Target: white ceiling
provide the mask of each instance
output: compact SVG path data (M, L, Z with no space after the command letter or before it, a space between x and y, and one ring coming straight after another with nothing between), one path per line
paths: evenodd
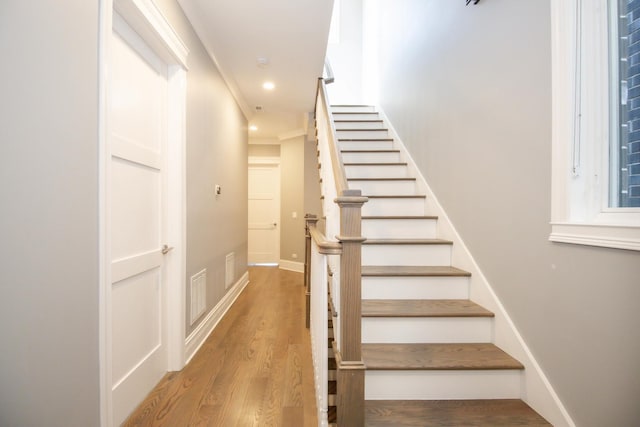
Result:
M283 138L302 129L305 125L303 117L314 109L317 80L322 74L332 10L333 0L178 0L197 33L220 70L250 122L260 128L255 132L251 132L250 138ZM276 86L273 91L265 91L262 87L263 81L273 81ZM257 63L260 57L269 59L269 65L261 68ZM256 106L262 106L263 111L256 114Z

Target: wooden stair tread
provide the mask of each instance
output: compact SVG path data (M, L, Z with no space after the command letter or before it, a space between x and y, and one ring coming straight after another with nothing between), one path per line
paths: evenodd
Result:
M363 245L417 245L415 244L424 245L451 245L454 243L452 241L441 239L368 239L363 242Z
M408 164L405 162L352 162L350 163L345 163L342 165L347 166L405 166Z
M525 403L518 399L497 399L495 400L421 400L405 401L371 400L365 401L365 426L370 427L396 426L401 427L424 427L463 426L486 427L508 426L545 427L552 425Z
M386 141L388 142L393 141L393 138L338 138L338 141L354 141L352 142L361 141Z
M406 177L395 177L391 178L348 178L347 181L416 181L416 178Z
M479 305L469 300L439 299L441 300L362 300L362 317L494 317L493 313Z
M380 277L409 276L425 277L438 276L455 276L468 277L472 275L470 273L455 267L447 266L362 266L361 271L361 275L371 277L376 276Z
M390 199L397 198L402 199L417 198L426 199L426 195L363 195L371 199Z
M350 129L337 129L335 130L339 132L344 131L368 131L366 132L375 131L373 132L383 131L385 132L389 130L386 128L352 128Z
M353 120L341 119L334 119L333 121L337 123L381 123L384 121L381 119L357 119Z
M438 216L431 216L427 215L419 216L401 216L389 215L387 216L362 216L363 220L367 219L368 220L401 220L405 219L409 220L422 219L438 219Z
M366 111L356 112L345 111L341 112L332 112L332 114L370 114L374 115L375 114L379 114L378 112ZM334 107L333 105L332 107Z
M515 359L493 344L487 343L447 343L443 344L437 343L420 344L394 343L390 344L362 344L362 358L367 370L487 370L524 369L523 365Z
M342 154L343 153L400 153L400 150L388 149L376 150L370 149L358 150L351 149L347 150L340 150Z

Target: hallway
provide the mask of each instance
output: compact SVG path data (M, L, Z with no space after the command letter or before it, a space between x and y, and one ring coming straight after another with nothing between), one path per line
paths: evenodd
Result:
M250 283L188 365L180 372L168 373L123 425L128 426L312 426L317 425L309 335L304 323L304 291L302 274L268 267L253 267L249 269Z

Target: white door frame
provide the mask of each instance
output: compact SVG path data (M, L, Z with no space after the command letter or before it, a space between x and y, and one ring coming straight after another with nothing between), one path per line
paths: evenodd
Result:
M248 161L248 169L255 167L271 167L277 170L278 176L278 184L281 188L282 181L280 165L281 161L280 157L271 157L249 156ZM276 264L280 265L281 233L282 228L281 211L281 199L282 197L280 188L278 188L276 193L278 198L277 217L278 224L277 243L277 259Z
M107 85L109 46L113 23L113 11L116 10L149 46L168 65L168 125L166 178L167 182L167 228L165 232L167 243L174 248L172 255L166 260L167 286L167 304L166 308L168 371L181 370L185 362L185 296L186 246L185 161L186 119L186 59L189 51L151 0L101 0L100 5L99 55L99 240L99 353L101 427L112 427L112 360L111 347L112 341L111 320L111 237L109 208L111 204L110 183L111 176L110 165L111 154L108 137L108 113Z

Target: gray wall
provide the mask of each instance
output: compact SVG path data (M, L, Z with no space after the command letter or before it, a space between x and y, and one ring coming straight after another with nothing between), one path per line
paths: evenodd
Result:
M4 0L0 5L0 57L4 58L0 86L0 230L2 241L0 252L0 342L0 426L99 426L98 281L98 23L98 1L67 0L62 8L58 2L42 1L35 7L30 1ZM204 51L175 0L156 1L191 51L189 59L187 114L187 277L203 268L208 268L208 309L212 308L224 293L224 256L231 251L236 254L236 280L246 271L247 233L247 124L220 75ZM216 199L213 195L214 184L221 184L224 193Z
M577 425L583 427L639 425L640 362L640 254L636 252L550 243L551 91L550 47L550 1L483 0L476 6L465 7L463 0L398 0L380 3L382 20L380 46L381 104L394 125L523 336Z
M304 137L301 136L286 140L281 142L281 224L280 259L303 263L305 246L304 227ZM292 212L297 212L297 218L292 218ZM298 256L294 259L293 254Z
M304 159L304 178L305 182L304 195L304 214L316 214L320 219L323 215L322 213L320 179L318 166L317 145L314 133L313 138L309 137L305 140Z
M248 139L247 122L227 86L182 11L176 0L156 0L158 6L189 49L187 83L187 161L187 206L186 331L187 335L200 323L202 319L190 326L190 302L189 282L191 276L206 268L207 272L207 314L225 294L225 256L233 252L235 256L235 283L247 270L247 206L248 202L247 153ZM216 184L221 185L222 194L215 197L214 190Z
M58 1L27 2L20 0L3 0L0 6L0 55L3 64L0 83L0 255L0 426L97 426L99 422L98 329L98 77L98 1L67 0L62 8Z
M360 78L363 70L362 62L363 58L362 46L363 36L363 30L362 13L363 9L362 0L340 0L340 31L339 44L329 44L327 48L327 56L330 61L336 79L333 83L327 86L329 101L334 105L357 102L362 99L362 83Z

